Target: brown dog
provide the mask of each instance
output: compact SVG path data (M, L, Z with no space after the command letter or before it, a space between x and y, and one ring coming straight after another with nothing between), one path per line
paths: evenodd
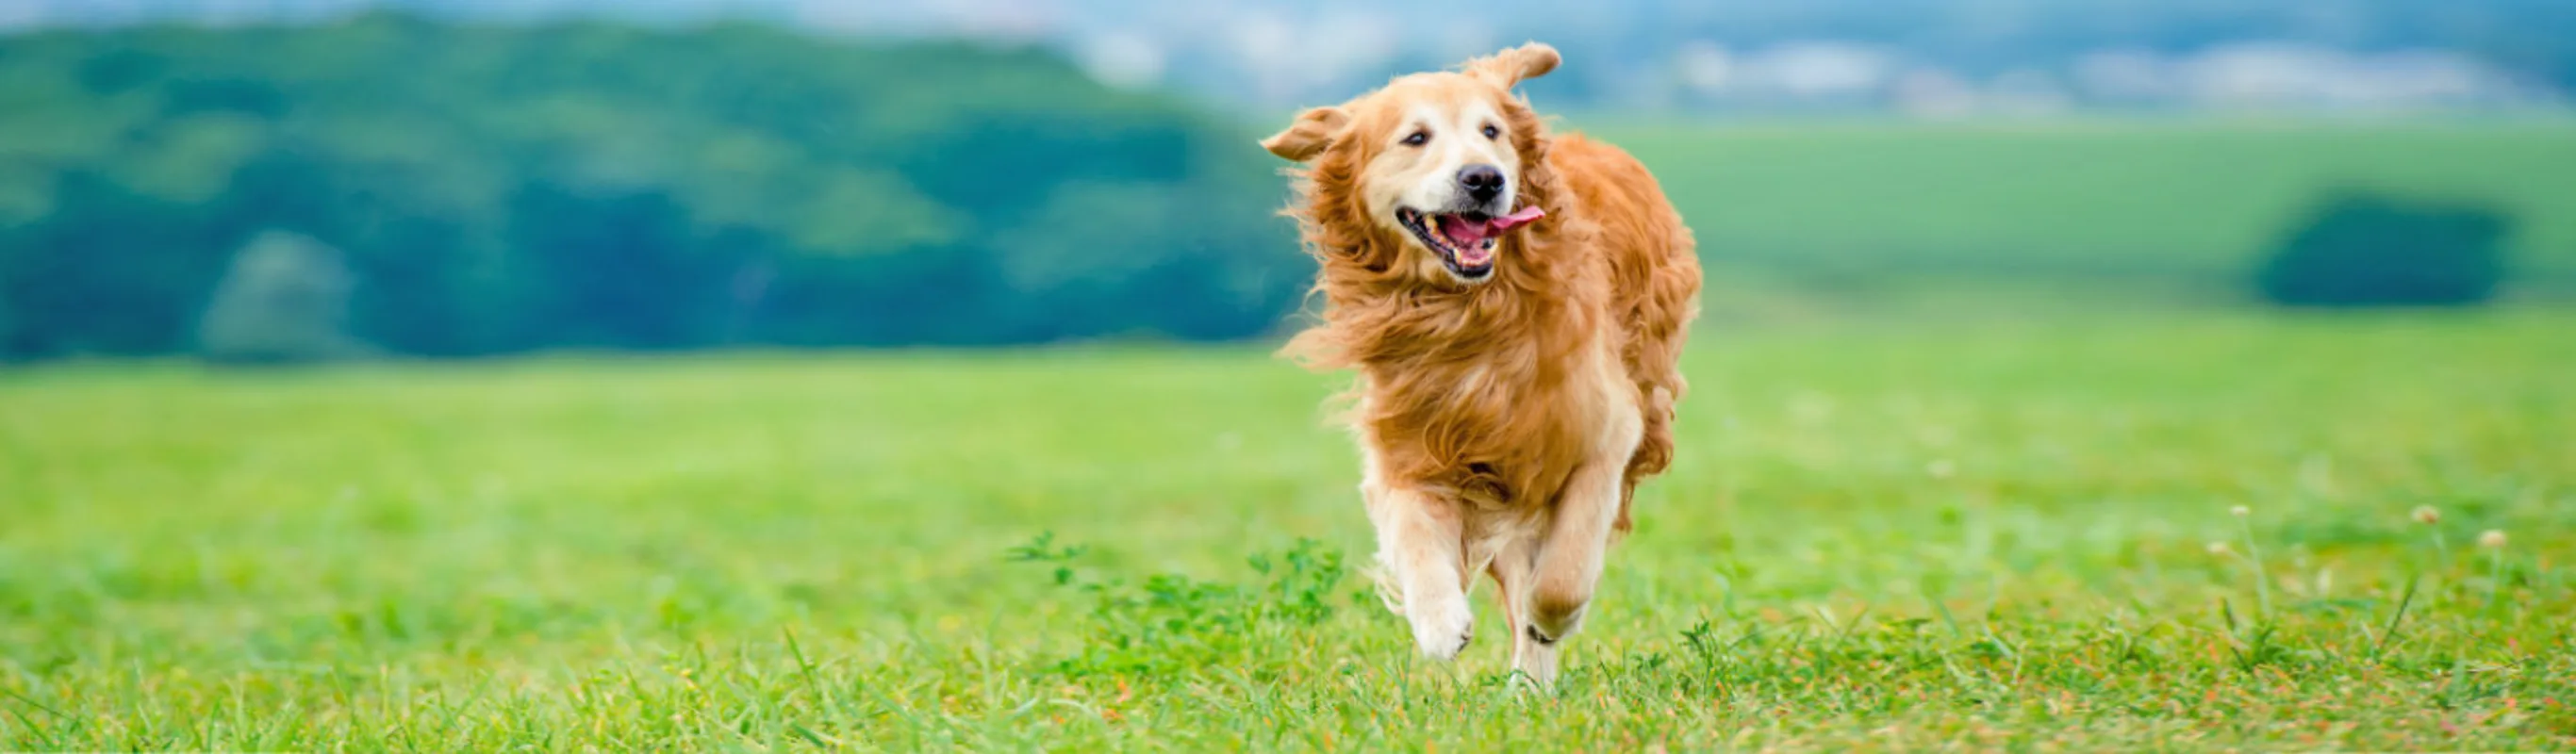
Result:
M1340 106L1310 109L1262 145L1276 155L1308 165L1294 173L1301 205L1290 210L1320 268L1323 322L1295 338L1286 351L1316 368L1359 371L1352 423L1365 454L1362 493L1378 537L1383 591L1410 622L1422 652L1451 659L1473 636L1467 592L1478 569L1495 578L1514 638L1513 667L1541 686L1554 682L1557 644L1579 627L1614 537L1629 530L1628 506L1637 482L1664 470L1672 459L1672 409L1686 388L1676 360L1696 311L1700 277L1691 235L1644 166L1612 146L1577 135L1552 136L1513 86L1559 65L1555 49L1535 43L1467 63L1461 71L1409 75Z

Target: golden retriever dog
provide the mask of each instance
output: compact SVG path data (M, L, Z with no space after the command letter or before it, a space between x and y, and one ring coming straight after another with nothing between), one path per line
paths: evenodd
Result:
M1317 369L1357 371L1350 421L1364 453L1362 495L1377 536L1381 593L1409 621L1421 652L1452 659L1474 635L1468 591L1478 570L1494 578L1514 642L1512 667L1542 688L1554 682L1559 644L1579 629L1612 543L1631 528L1628 508L1638 482L1664 471L1674 455L1670 423L1686 385L1676 361L1697 308L1700 274L1691 234L1645 167L1616 147L1575 134L1552 135L1514 86L1558 67L1557 50L1536 42L1466 63L1459 71L1410 74L1339 106L1312 108L1261 145L1302 167L1292 170L1298 200L1286 213L1299 221L1305 247L1319 262L1320 320L1283 351Z

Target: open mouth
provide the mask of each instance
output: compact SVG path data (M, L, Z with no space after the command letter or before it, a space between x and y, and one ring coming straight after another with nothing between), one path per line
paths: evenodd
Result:
M1464 279L1479 279L1491 273L1494 267L1495 249L1501 234L1517 226L1533 221L1545 213L1535 207L1525 208L1508 215L1498 217L1475 211L1459 213L1425 213L1401 207L1395 211L1396 219L1426 246L1436 251L1450 271Z

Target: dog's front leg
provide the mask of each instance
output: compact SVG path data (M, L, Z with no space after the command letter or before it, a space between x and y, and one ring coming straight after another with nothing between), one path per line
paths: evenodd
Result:
M1472 638L1473 624L1463 576L1462 517L1455 501L1416 489L1371 481L1363 487L1367 505L1378 535L1380 561L1391 570L1419 648L1430 657L1445 660L1454 658Z
M1551 687L1556 677L1559 645L1580 627L1599 579L1621 505L1623 464L1606 458L1580 468L1570 479L1553 517L1540 536L1524 599L1516 601L1522 611L1518 633L1515 637L1514 669L1542 688Z

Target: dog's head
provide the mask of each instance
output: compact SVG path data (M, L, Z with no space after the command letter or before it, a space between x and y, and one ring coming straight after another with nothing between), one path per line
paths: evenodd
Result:
M1548 73L1559 65L1560 55L1548 45L1534 43L1468 62L1460 71L1412 74L1339 106L1313 108L1299 115L1291 126L1261 142L1267 150L1286 159L1310 164L1311 224L1365 226L1365 237L1334 245L1373 257L1357 261L1372 267L1475 285L1492 277L1508 233L1545 215L1532 190L1544 168L1545 130L1526 102L1510 94L1518 82Z

